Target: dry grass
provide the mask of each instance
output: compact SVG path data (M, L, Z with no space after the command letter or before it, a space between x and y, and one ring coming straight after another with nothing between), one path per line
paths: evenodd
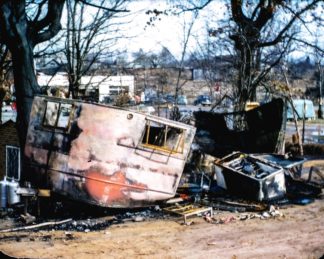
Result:
M305 144L303 145L304 155L315 156L324 156L324 144L317 144L311 143L313 144ZM290 142L287 142L285 148L286 152L289 152L293 154L294 155L298 155L299 153L299 149L298 144L294 144Z

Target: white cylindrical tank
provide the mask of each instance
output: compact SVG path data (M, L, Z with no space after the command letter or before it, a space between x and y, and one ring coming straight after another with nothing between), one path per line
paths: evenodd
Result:
M143 103L144 103L146 98L145 97L145 93L143 92L141 92L140 99L142 100L139 100Z
M21 202L20 201L20 195L17 194L16 191L18 189L19 185L19 183L13 180L9 182L7 182L7 186L8 204L11 205Z
M6 208L7 206L7 182L5 177L4 180L0 181L0 208Z

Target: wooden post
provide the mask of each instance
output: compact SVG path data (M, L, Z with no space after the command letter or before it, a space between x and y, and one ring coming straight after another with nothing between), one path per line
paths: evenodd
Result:
M287 77L285 72L282 70L286 83L288 92L288 100L290 104L291 104L293 117L296 129L297 140L298 142L300 153L301 156L303 156L303 145L301 141L298 125L296 116L295 112L295 108L293 102L292 95L290 91L290 85Z
M304 98L303 111L303 121L302 136L302 144L304 143L305 135L305 127L306 111L306 103Z

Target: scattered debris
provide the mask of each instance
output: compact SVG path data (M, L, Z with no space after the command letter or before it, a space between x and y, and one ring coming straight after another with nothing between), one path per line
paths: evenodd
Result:
M307 160L301 157L293 157L289 154L284 155L270 154L247 154L239 152L235 152L220 159L215 157L215 171L214 175L209 175L210 183L209 188L201 188L206 183L199 180L202 168L198 166L191 165L185 175L187 182L179 187L178 192L183 192L190 197L192 201L196 201L205 206L211 206L215 210L245 213L246 212L264 212L264 214L258 214L253 216L264 219L275 216L281 215L278 211L274 211L266 212L265 210L271 206L285 206L291 204L305 205L310 203L321 194L321 190L324 186L310 180L314 171L321 178L321 171L311 167L307 181L303 179L302 174L303 163ZM199 165L199 160L196 156L194 164ZM197 201L196 197L200 195L201 199ZM190 174L196 174L191 177Z
M213 217L208 215L203 218L209 223L216 224L227 224L236 220L237 220L237 218L231 215L227 217L218 219L216 219Z
M67 223L72 221L72 219L66 219L61 221L55 222L46 222L35 225L25 226L16 228L12 228L8 229L0 230L0 233L12 232L24 230L28 230L40 228L45 227L59 225Z
M284 216L282 212L280 212L278 208L276 208L272 205L271 204L268 211L266 211L258 213L241 213L235 216L233 215L225 216L227 217L216 218L213 216L209 215L205 215L204 218L206 222L214 224L227 224L236 221L240 220L241 221L253 219L259 219L263 220L273 218L277 218L282 217Z
M21 217L25 224L30 224L36 221L36 217L31 215L28 213L24 214L21 214Z
M311 182L313 174L314 173L315 173L320 177L321 181L321 183L320 183L323 187L324 185L324 172L317 168L318 167L311 166L310 170L309 171L309 175L307 181L307 182Z
M74 235L70 232L67 231L64 233L67 239L67 240L71 240L74 239Z
M287 197L292 203L296 203L300 204L300 202L299 201L307 198L311 203L312 199L308 199L310 198L314 198L318 196L322 191L322 187L304 180L302 179L295 179L290 176L286 176L287 196Z
M145 218L141 216L135 216L134 218L133 216L133 221L136 222L141 222L145 220Z
M173 198L166 201L164 202L167 204L174 204L179 203L184 201L184 199L180 197L176 197L178 198Z
M211 194L206 198L201 200L201 204L205 205L206 206L212 206L214 210L215 209L223 211L238 212L242 212L253 211L251 212L259 211L263 211L267 209L267 204L258 202L254 202L237 199L233 200L233 198L217 197L219 198L215 197Z
M190 226L196 223L193 221L184 221L186 222L182 222L181 225L188 226Z
M185 225L188 217L196 215L203 215L208 214L212 215L213 213L213 208L211 207L205 207L200 205L190 204L186 204L182 205L176 204L176 205L162 209L165 211L169 213L175 214L183 217Z
M162 211L162 210L159 205L155 205L154 210L158 212L161 211Z

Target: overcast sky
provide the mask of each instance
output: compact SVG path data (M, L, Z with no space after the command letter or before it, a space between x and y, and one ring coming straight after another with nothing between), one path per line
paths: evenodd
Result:
M177 59L180 59L183 48L183 42L184 24L188 25L192 20L193 13L189 12L178 16L166 16L162 15L160 21L155 21L153 26L147 26L150 16L146 14L146 11L155 9L162 10L170 8L167 4L168 0L134 0L126 7L130 12L122 15L122 21L126 21L123 27L119 25L118 30L123 31L123 34L127 36L120 39L119 43L115 48L121 51L126 50L130 59L133 53L143 49L144 52L151 52L158 53L164 47L168 48ZM220 0L214 1L200 12L198 18L194 20L194 25L189 42L188 54L197 47L197 41L203 42L206 35L206 27L207 23L217 27L217 20L224 18L226 13L228 16L228 11L224 4L224 1ZM310 31L316 31L319 35L319 40L322 47L324 47L324 43L323 36L324 32L322 28L318 28L309 25L308 28L301 28L305 33L305 38L310 36ZM301 48L295 54L296 57L305 56L305 48ZM66 16L66 12L62 19L62 23L65 24ZM324 11L322 9L318 11Z
M180 58L183 44L183 24L189 24L192 20L192 13L189 12L183 15L178 16L162 16L160 21L156 21L153 26L147 26L145 22L149 21L149 16L144 13L148 10L151 10L155 8L159 10L163 10L168 8L165 0L138 0L132 2L128 8L132 14L132 22L128 25L129 35L134 35L134 38L122 40L122 45L126 46L128 53L136 52L141 48L147 52L158 52L164 46L168 48L175 57ZM206 34L206 23L212 24L214 27L217 23L215 21L223 18L228 11L224 4L224 1L218 0L220 1L214 1L200 12L198 17L194 23L193 32L189 42L190 47L187 53L194 50L197 45L197 39L202 41ZM310 33L317 33L320 46L324 47L324 33L322 28L317 28L316 26L308 24L307 27L301 26L304 38L310 37ZM303 57L308 55L304 46L302 49L298 48L297 49L294 54L295 58ZM317 9L318 12L323 12L322 6Z
M184 25L188 26L192 19L193 14L189 12L185 14L177 16L161 16L161 20L154 22L154 26L149 26L146 24L149 20L150 16L144 13L148 10L151 10L155 8L159 10L164 10L167 8L166 1L146 0L139 0L131 3L128 8L132 13L132 22L126 26L129 28L129 35L133 35L134 37L129 39L125 39L120 43L127 47L128 52L136 52L141 48L147 52L156 52L162 49L163 46L168 48L175 57L180 58L182 52ZM209 20L223 17L223 14L226 10L224 6L218 1L214 1L216 2L209 6L205 10L201 11L197 19L195 20L193 30L193 37L190 38L189 44L191 51L196 45L196 37L201 37L206 32L205 27L207 21ZM217 7L218 12L216 12L217 18L215 14L207 19L210 9Z

